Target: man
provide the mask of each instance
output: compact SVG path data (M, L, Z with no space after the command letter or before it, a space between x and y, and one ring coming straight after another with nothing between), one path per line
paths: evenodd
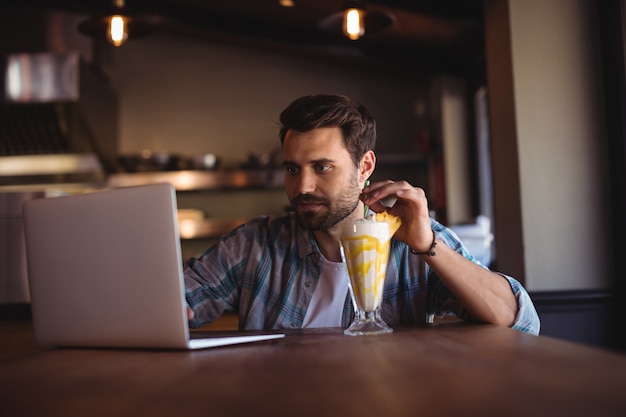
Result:
M491 271L478 263L450 230L430 218L425 193L404 181L385 181L363 186L375 168L376 125L367 108L343 96L331 95L313 95L296 99L280 115L281 128L280 133L285 171L285 188L294 212L284 216L263 216L250 221L225 236L198 259L190 259L185 266L185 285L191 326L198 327L216 319L225 312L238 312L240 329L267 329L347 326L352 320L353 310L348 292L347 274L341 262L338 228L347 219L363 218L365 203L375 212L386 211L400 217L402 224L393 237L382 304L382 319L390 325L424 323L433 315L454 314L463 319L496 324L535 334L539 333L539 320L529 295L515 279ZM389 209L380 200L396 199Z

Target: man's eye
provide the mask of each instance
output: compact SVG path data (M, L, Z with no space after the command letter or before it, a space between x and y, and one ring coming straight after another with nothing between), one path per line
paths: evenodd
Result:
M324 172L330 169L330 166L328 165L319 164L315 166L316 171L319 172Z
M285 166L285 171L290 174L296 174L297 172L297 168L294 166Z

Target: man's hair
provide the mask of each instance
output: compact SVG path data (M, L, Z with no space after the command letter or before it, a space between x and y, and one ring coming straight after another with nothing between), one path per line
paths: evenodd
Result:
M369 150L374 150L376 139L376 125L375 121L366 107L343 95L334 95L318 94L301 97L292 102L280 115L281 126L279 134L282 145L289 129L301 132L306 132L317 128L332 127L339 127L342 132L345 145L354 163L357 168L363 154Z

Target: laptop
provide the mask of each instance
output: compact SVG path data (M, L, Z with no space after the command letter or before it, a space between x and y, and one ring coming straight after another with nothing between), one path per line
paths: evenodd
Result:
M29 200L23 206L28 275L34 332L37 342L44 345L72 347L197 349L282 338L284 334L239 334L211 337L205 332L189 332L186 309L175 189L169 184L153 184L142 186L114 189L67 196Z

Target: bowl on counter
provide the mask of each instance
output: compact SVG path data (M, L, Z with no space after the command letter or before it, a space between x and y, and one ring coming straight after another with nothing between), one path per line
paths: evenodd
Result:
M118 169L123 172L135 172L158 171L171 171L184 169L183 160L179 155L163 152L158 152L144 151L140 153L131 153L117 156L117 161Z
M131 172L172 171L192 169L193 170L213 170L219 167L220 159L214 154L210 153L188 157L184 157L180 155L166 152L154 152L147 150L138 153L132 153L118 156L117 161L118 171L123 172Z
M205 170L212 170L220 168L220 158L216 154L210 153L198 155L192 157L188 159L188 169Z

